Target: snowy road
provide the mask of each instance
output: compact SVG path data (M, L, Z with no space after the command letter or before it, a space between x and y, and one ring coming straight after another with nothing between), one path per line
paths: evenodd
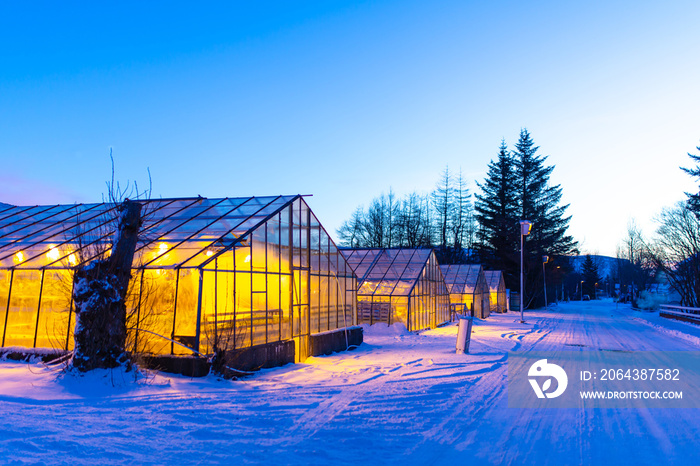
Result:
M364 344L356 351L310 359L307 363L264 371L242 382L155 376L148 384L119 382L116 387L94 376L78 381L73 376L59 376L37 365L0 362L0 464L64 463L69 464L111 463L116 464L202 464L242 462L252 464L455 464L462 461L474 464L700 464L700 454L695 447L700 426L700 411L693 409L515 409L507 407L507 351L700 350L700 330L688 324L663 321L653 314L640 314L605 303L569 303L555 311L527 313L525 326L515 314L497 315L475 326L470 355L454 354L456 326L452 325L414 335L371 330Z

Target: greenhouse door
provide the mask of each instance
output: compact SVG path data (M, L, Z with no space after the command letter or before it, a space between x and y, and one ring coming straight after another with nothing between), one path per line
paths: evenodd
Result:
M293 333L295 344L295 362L303 362L309 355L310 333L309 294L309 286L310 284L308 268L293 268L293 284L294 288L293 299Z

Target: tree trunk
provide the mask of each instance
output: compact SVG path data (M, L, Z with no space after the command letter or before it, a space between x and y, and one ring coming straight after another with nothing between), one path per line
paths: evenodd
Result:
M100 368L112 368L129 362L129 358L126 352L126 299L134 254L142 221L141 214L141 204L127 199L120 207L121 215L119 225L111 255L108 259L96 260L77 270L74 276L74 290L73 294L76 316L76 323L74 335L75 345L72 365L82 372Z

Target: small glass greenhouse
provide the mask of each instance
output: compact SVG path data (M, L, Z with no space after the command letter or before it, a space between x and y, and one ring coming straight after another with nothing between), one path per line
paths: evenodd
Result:
M473 264L454 264L450 265L440 265L453 307L460 305L464 308L464 312L469 312L473 304L474 316L483 319L488 317L490 313L489 290L484 274L482 266Z
M500 313L507 312L507 298L505 282L502 271L484 271L486 281L489 288L490 298L490 311Z
M375 249L340 249L358 277L357 306L357 316L358 324L363 323L385 322L390 324L401 322L411 331L434 327L449 320L449 296L433 249L411 249L405 248L389 249L377 248Z
M188 355L194 352L211 353L214 347L235 350L294 340L296 360L304 360L309 353L311 335L347 328L355 324L356 280L353 271L301 196L285 196L209 199L200 197L141 201L144 219L134 259L128 297L129 350L152 355ZM21 207L0 205L0 332L2 346L40 347L70 350L73 344L74 310L72 300L73 273L76 267L109 254L115 234L116 204L89 204Z

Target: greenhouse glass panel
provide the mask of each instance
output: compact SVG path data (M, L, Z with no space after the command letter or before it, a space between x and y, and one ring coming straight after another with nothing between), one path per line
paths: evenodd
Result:
M33 347L38 310L44 275L41 271L19 271L14 274L12 285L12 291L9 303L9 311L6 318L6 326L4 330L5 337L2 346L14 346Z
M310 277L310 285L311 293L310 297L311 321L310 323L312 332L317 333L321 333L321 323L322 317L321 301L320 277L312 274Z
M270 317L268 324L268 341L281 341L282 310L281 301L282 292L281 286L281 276L277 273L267 275L267 298L268 310Z
M11 288L11 283L13 276L13 272L9 270L0 270L0 332L0 343L4 340L5 334L5 323L8 317L9 307L9 303Z
M320 319L318 332L324 332L337 327L337 316L340 309L336 304L337 294L337 285L334 280L327 276L321 276L319 279L319 291L320 297L319 301L320 309Z
M268 324L272 322L273 318L267 310L267 295L266 291L253 292L253 306L251 314L251 330L253 338L253 345L260 345L266 343L268 338L267 331Z
M140 293L140 300L137 304L138 321L137 325L139 337L137 341L138 345L137 352L142 353L156 354L169 353L171 349L171 339L174 320L175 299L177 272L173 270L161 269L142 270L142 279L139 283L140 288L132 291Z
M266 228L259 228L253 233L252 237L251 266L252 270L256 272L263 272L267 270L267 261Z
M72 275L69 270L52 270L45 273L37 326L35 347L40 348L64 348L71 304L70 295L72 284Z

